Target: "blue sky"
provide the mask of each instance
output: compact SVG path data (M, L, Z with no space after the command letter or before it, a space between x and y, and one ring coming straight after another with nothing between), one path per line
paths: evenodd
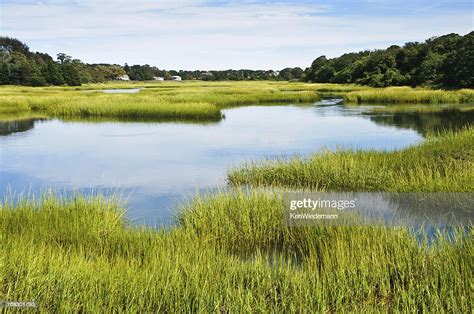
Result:
M402 44L408 41L421 41L432 36L455 32L463 35L474 29L473 1L437 1L415 0L408 1L368 0L357 1L327 0L260 1L256 0L233 1L215 0L132 0L68 0L2 0L0 7L0 34L18 38L26 42L32 50L46 52L54 56L61 51L90 63L150 64L166 69L279 69L289 66L307 67L317 56L324 55L334 57L346 52L387 47L392 44Z

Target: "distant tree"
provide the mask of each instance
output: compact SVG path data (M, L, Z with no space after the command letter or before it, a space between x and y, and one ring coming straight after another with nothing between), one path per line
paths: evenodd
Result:
M303 75L304 72L302 68L298 67L296 67L291 70L291 73L293 77L293 79L300 79Z
M48 85L48 83L43 75L41 75L41 73L36 72L34 73L33 73L30 80L30 84L33 86L44 86Z
M58 53L56 62L49 54L30 51L29 47L18 39L7 37L0 37L0 84L14 84L39 86L48 85L77 85L90 82L103 82L115 79L119 76L126 74L133 80L152 80L156 75L168 79L173 75L178 75L187 80L223 81L228 80L297 80L324 83L355 83L379 87L399 85L426 85L447 88L474 88L474 31L464 36L453 34L430 38L424 42L409 42L401 47L394 45L383 50L363 51L343 54L339 57L329 59L324 56L317 57L304 71L300 68L285 68L278 72L271 70L250 70L246 69L236 70L210 71L162 70L146 64L130 66L126 64L122 67L118 65L104 64L86 64L64 53Z
M452 88L474 88L474 32L471 32L458 40L455 49L450 50L445 59L441 68L443 74L440 80L443 85Z
M33 69L26 56L19 52L14 51L9 54L8 70L11 84L28 85L31 83L31 76Z
M422 43L410 42L401 47L394 45L384 50L367 51L345 54L339 57L331 59L321 56L314 60L310 67L305 70L303 79L310 82L331 83L355 83L380 87L386 86L407 85L415 86L420 85L425 85L448 88L472 87L474 83L474 36L472 32L464 36L452 34L431 38Z
M331 82L335 76L335 69L329 62L318 69L314 74L314 81L317 82L322 83L327 82Z
M148 80L152 80L155 75L155 71L154 70L151 66L146 64L147 65L135 65L131 66L127 72L127 73L131 80L144 81Z
M434 85L441 82L442 78L442 67L444 63L446 56L440 54L436 52L429 52L421 63L419 67L419 75L424 78L425 84Z
M48 60L42 68L42 72L44 77L45 77L47 83L53 85L61 85L65 84L65 81L60 68L58 64L52 60Z
M327 60L326 56L320 56L312 62L309 72L307 75L306 79L309 81L313 82L317 82L318 80L317 76L317 72L321 70L321 68L327 64L328 62L328 58Z
M8 61L9 55L6 51L0 51L0 84L4 85L5 84L11 84L10 77L10 73Z
M351 81L352 76L352 72L353 68L352 67L348 67L346 68L336 72L333 77L331 81L333 83L337 83L341 84L350 83Z
M292 73L292 68L285 68L281 70L279 74L280 78L284 80L292 80L294 77Z
M17 39L9 37L0 37L0 50L3 50L11 53L12 52L17 52L22 54L26 56L30 56L30 51L28 46L24 43Z
M80 71L79 71L77 63L71 62L66 62L61 65L62 75L67 85L72 86L80 86L82 82L81 80Z
M66 63L68 63L72 61L72 57L64 53L58 53L57 55L57 59L60 64L62 65Z
M93 66L93 68L95 77L94 80L102 82L103 81L115 80L118 77L126 74L126 72L122 67L118 65L100 64Z

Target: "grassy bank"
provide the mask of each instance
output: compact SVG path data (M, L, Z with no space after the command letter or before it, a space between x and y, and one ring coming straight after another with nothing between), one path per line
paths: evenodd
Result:
M317 154L309 158L297 158L290 160L281 160L250 163L229 173L228 179L232 185L250 184L254 185L283 186L297 188L322 188L340 190L363 191L459 191L472 191L474 186L474 127L470 126L459 132L448 132L439 136L430 136L420 145L397 151L381 151L343 150L335 152L328 151Z
M379 113L418 113L422 114L425 113L429 113L454 112L469 113L474 111L474 104L459 104L455 105L451 104L447 105L434 106L430 104L393 104L395 105L383 106L377 106L372 108L370 112Z
M368 228L288 228L283 223L283 203L278 196L262 192L238 192L200 198L189 204L180 217L180 225L170 230L131 229L123 219L123 211L114 204L99 198L87 200L79 197L66 201L48 196L37 202L23 202L14 206L7 202L0 210L0 300L36 300L42 311L131 312L295 312L386 311L471 312L473 307L469 295L471 284L473 245L471 238L454 237L449 244L442 236L437 245L419 244L412 233L402 229Z
M390 87L386 88L368 88L356 91L350 91L343 96L348 103L354 103L359 104L363 103L370 104L399 104L404 103L411 104L415 103L438 104L447 104L474 103L474 90L470 89L463 89L455 91L437 90L424 89L420 88L415 89L410 87Z
M471 275L474 269L472 231L454 230L450 236L439 234L435 244L419 239L424 237L404 228L360 227L287 227L284 222L284 206L280 195L259 190L243 191L238 188L232 192L197 197L182 210L175 226L168 230L130 227L124 219L124 211L119 203L101 198L86 199L78 195L67 200L47 195L36 201L23 200L15 204L8 200L0 206L0 301L37 301L42 312L224 312L387 312L450 312L469 313L473 311ZM306 159L257 163L232 171L229 175L230 182L236 185L244 184L344 190L429 191L473 191L474 128L469 127L459 132L432 136L420 145L394 152L358 151L325 152ZM162 97L180 97L182 104L197 97L196 92L189 90L177 93L166 85L149 85L139 97L155 97L153 89L159 89ZM218 91L206 93L201 99L205 103L225 91L230 94L218 107L234 104L235 91L221 83L208 88ZM115 96L87 92L90 99ZM288 95L302 95L296 83ZM251 97L256 97L255 91L241 89ZM121 95L137 101L136 95ZM55 94L55 90L45 89L44 93Z
M202 120L207 119L214 120L222 118L220 109L225 107L259 103L284 102L310 102L320 99L310 84L297 83L293 85L288 83L254 82L212 83L194 82L159 83L123 84L116 83L88 85L76 88L58 87L34 88L6 86L0 88L0 115L22 114L29 113L46 115L52 117L93 117L131 119L145 118L150 119L193 119ZM138 94L103 94L100 89L143 88Z
M55 117L81 118L148 119L219 120L222 115L220 109L234 106L265 103L308 103L319 100L321 96L330 95L344 97L348 103L359 104L412 104L416 103L433 104L447 104L474 103L474 91L470 89L455 91L432 90L406 87L373 88L351 84L316 84L261 81L241 82L209 82L192 81L188 82L112 82L104 84L88 84L78 87L44 87L0 86L0 117L25 114ZM136 94L104 94L100 90L109 89L129 89L140 88L140 92Z

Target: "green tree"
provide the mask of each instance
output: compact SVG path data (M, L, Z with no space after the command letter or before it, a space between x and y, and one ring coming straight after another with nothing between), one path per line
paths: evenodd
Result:
M446 56L435 52L428 52L427 56L424 59L420 66L419 71L419 75L424 78L425 84L433 85L441 82L442 78L442 73L441 69L445 60Z
M72 61L72 57L64 53L58 53L57 55L57 59L60 64L62 65L66 63L68 63Z
M446 57L442 66L443 75L441 81L443 85L452 88L474 88L474 32L470 32L458 41L454 49L449 52Z
M61 69L62 71L62 75L67 85L72 86L80 86L81 84L81 78L80 73L77 67L77 65L72 62L69 62L62 64Z
M11 84L28 85L31 83L32 67L28 60L26 56L18 52L14 51L9 54L8 71Z
M61 85L65 84L65 81L60 68L58 64L52 60L48 60L42 68L42 72L44 77L45 77L47 83L53 85Z

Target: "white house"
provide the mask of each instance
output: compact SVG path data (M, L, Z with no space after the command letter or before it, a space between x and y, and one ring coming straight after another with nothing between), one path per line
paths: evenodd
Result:
M154 80L159 81L164 81L164 77L155 77L157 76L153 77Z
M177 81L181 81L182 80L181 76L173 76L172 75L171 80Z
M115 79L117 80L126 81L130 81L130 79L128 75L123 75L119 76Z

